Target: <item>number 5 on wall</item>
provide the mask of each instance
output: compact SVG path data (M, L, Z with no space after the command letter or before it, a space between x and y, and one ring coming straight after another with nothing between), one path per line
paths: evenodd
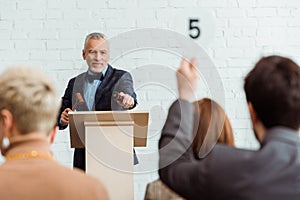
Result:
M176 13L175 14L172 21L170 23L170 29L182 34L184 36L195 42L204 46L206 46L214 39L215 33L215 19L212 13L212 11L205 9L193 8L189 8L191 9L185 9Z
M199 19L189 19L189 33L190 31L189 35L191 38L196 39L200 36L201 32L198 24L199 23Z

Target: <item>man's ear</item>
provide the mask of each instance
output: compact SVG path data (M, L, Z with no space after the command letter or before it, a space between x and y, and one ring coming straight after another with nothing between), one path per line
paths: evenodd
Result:
M250 115L251 120L253 125L257 122L257 115L255 111L251 102L248 102L248 107Z
M264 125L258 117L256 112L251 102L248 102L248 107L252 123L252 124L254 131L255 135L257 139L260 143L262 142L264 137L266 133L266 129Z
M1 113L1 117L3 122L4 131L5 133L10 132L11 132L11 131L13 128L13 118L12 114L9 110L5 109L2 109L0 115ZM7 135L4 136L8 137Z
M49 136L49 140L50 144L53 144L55 139L56 134L58 130L58 126L55 126L51 131L51 133L50 131L48 138Z
M82 51L82 56L85 61L86 59L86 54L84 48Z

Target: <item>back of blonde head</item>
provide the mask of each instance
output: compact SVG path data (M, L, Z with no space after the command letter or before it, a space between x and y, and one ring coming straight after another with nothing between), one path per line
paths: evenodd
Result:
M9 68L0 75L0 110L5 109L9 110L12 113L15 127L19 132L21 134L25 134L35 132L49 133L51 129L55 126L59 105L54 87L52 83L48 77L36 68L24 67L15 67L13 68Z

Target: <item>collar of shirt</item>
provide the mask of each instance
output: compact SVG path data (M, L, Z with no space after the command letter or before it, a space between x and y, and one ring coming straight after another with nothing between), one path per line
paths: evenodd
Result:
M97 89L101 83L103 81L99 80L94 80L94 82L92 82L86 81L84 87L84 96L86 104L89 110L93 110L94 108L94 102L95 96ZM102 74L104 77L107 70L108 66L108 65L107 65L102 72ZM88 73L91 75L93 75L93 71L92 73L89 69L87 72Z

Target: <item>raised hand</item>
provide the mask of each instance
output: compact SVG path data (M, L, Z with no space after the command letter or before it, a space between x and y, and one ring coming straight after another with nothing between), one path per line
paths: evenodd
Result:
M192 58L190 62L187 59L183 58L182 60L179 68L176 75L177 76L177 80L179 96L180 99L183 99L191 102L195 100L196 95L195 94L199 77L198 74L196 67L196 62L195 58Z

